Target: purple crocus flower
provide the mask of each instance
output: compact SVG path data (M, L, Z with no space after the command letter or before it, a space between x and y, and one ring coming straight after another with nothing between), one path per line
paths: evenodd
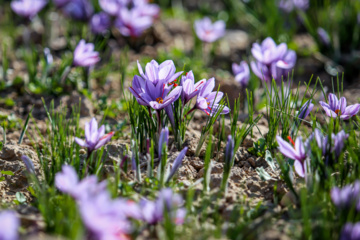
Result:
M197 100L195 107L195 108L200 110L204 112L208 115L213 115L217 113L218 111L222 106L218 104L221 100L223 96L223 93L219 91L218 92L214 91L215 92L211 91L214 89L215 85L215 78L210 78L203 86L200 91L198 95ZM230 112L230 109L225 106L220 114L226 114Z
M336 134L332 133L332 138L334 141L334 146L332 150L335 151L336 156L339 156L344 147L345 143L345 141L349 136L349 134L346 134L344 130L342 130Z
M89 67L94 65L98 62L100 61L99 53L95 51L94 50L94 44L90 43L86 44L85 40L81 40L75 49L74 53L74 57L73 64L75 66Z
M328 143L328 137L323 135L319 129L315 129L315 137L317 144L320 149L322 149L322 154L324 157L328 149L329 144Z
M153 202L146 199L141 200L140 205L141 210L142 214L142 219L149 224L154 225L164 220L164 211L168 211L167 212L174 222L178 224L183 224L186 213L184 208L180 208L183 203L183 200L181 196L177 194L173 194L172 189L168 188L169 189L163 189L159 194L158 198Z
M196 83L195 84L194 76L192 71L189 71L184 77L183 75L180 81L180 86L184 87L181 95L181 100L183 105L187 104L191 99L198 95L201 89L204 85L206 82L206 80L204 79Z
M118 17L115 22L115 25L123 36L129 37L129 36L133 37L137 37L141 36L141 34L153 24L153 18L148 16L144 16L141 11L140 8L135 8L129 9L125 8L121 8Z
M84 201L91 198L96 195L105 191L106 191L106 181L98 183L97 178L94 174L85 178L80 181L77 174L75 170L72 166L64 165L62 167L62 172L56 173L55 178L55 186L62 192L68 194L78 201Z
M349 184L343 187L344 188L333 187L330 192L331 198L335 206L342 209L350 209L355 206L356 211L360 211L360 182L359 180L352 183L354 184Z
M340 240L360 240L360 222L358 222L354 224L352 223L346 223L343 227L340 236Z
M109 16L104 12L101 12L92 16L90 24L91 28L91 31L96 34L102 34L106 32L111 26L111 20Z
M309 0L281 0L278 5L280 9L284 10L286 12L292 12L295 8L301 10L305 11L306 10L309 8Z
M296 61L296 52L287 49L287 45L284 43L277 45L272 38L268 37L263 41L261 45L255 42L251 50L253 55L256 60L251 62L251 67L254 73L261 79L265 81L269 81L273 78L279 82L283 77L287 77L288 73L294 68Z
M103 124L98 130L98 124L95 118L91 118L93 119L89 122L85 124L85 141L76 137L75 138L75 142L81 146L87 148L89 153L100 148L110 141L111 137L114 135L114 131L107 134L105 134L105 127Z
M318 36L320 40L324 45L329 46L331 43L330 37L328 33L322 28L318 28L317 31Z
M99 4L103 11L112 16L118 16L119 12L120 14L120 9L126 6L128 2L129 1L121 0L99 0Z
M28 156L24 155L22 155L21 158L25 165L28 172L32 174L36 173L35 172L35 168L34 165L32 161Z
M45 0L13 0L11 3L11 7L12 9L16 14L29 19L33 18L40 10L44 8L47 3L47 1Z
M7 210L5 211L0 212L0 239L3 240L17 240L18 238L18 229L20 225L20 222L14 211Z
M91 17L94 11L93 7L90 1L88 0L71 0L61 8L64 14L68 17L78 21L88 21Z
M305 145L302 140L301 136L298 137L295 142L292 140L290 136L288 138L292 145L287 142L284 140L279 136L276 137L276 138L279 145L279 151L286 157L295 160L294 164L295 170L299 176L303 178L306 176L307 172L307 164L308 164L306 160L307 156L307 149L305 149Z
M170 83L176 81L176 80L182 73L182 71L177 73L174 72L176 72L176 68L174 62L171 60L167 60L160 64L159 65L157 61L153 60L151 62L147 63L145 69L145 74L144 72L139 62L140 61L137 61L138 69L141 76L145 81L148 80L152 82L153 84L157 84L159 82L166 83Z
M176 159L175 159L169 174L166 181L169 182L171 179L175 174L180 167L181 167L182 163L183 160L185 156L188 149L188 147L185 147L179 154Z
M241 61L240 64L234 63L232 65L232 69L233 73L235 76L235 80L244 88L247 86L250 79L250 70L248 65L246 61Z
M159 16L160 12L160 7L156 4L149 4L149 0L132 0L134 7L139 9L141 15L144 16L148 16L153 18L157 18Z
M213 42L217 40L225 35L225 30L226 26L224 21L220 20L213 23L211 22L210 18L206 17L203 18L203 19L195 21L194 26L196 34L201 41L209 43Z
M304 104L301 108L299 112L298 119L304 119L309 115L312 110L314 106L314 104L312 104L312 100L308 100L308 101L304 103Z
M348 106L347 105L346 99L345 97L341 97L339 101L335 94L329 93L328 98L329 104L326 103L322 101L319 102L325 111L327 115L328 116L334 118L340 117L340 119L345 120L350 119L350 118L358 113L360 109L360 104L356 104Z

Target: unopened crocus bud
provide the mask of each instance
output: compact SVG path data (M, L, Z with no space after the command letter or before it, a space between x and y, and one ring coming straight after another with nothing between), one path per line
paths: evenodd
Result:
M227 141L226 149L225 150L225 154L224 159L225 157L225 163L227 164L231 164L233 158L234 152L234 146L235 148L234 140L233 140L231 135L229 135Z
M32 174L36 173L35 172L35 168L33 163L29 157L25 155L21 156L21 158L25 165L28 172Z
M44 48L44 54L47 65L52 65L53 63L53 57L51 53L49 48Z
M176 159L175 159L169 175L167 179L167 182L171 180L171 179L175 174L180 167L181 167L183 158L184 158L186 153L188 149L188 147L185 147L179 154Z
M94 50L94 44L90 43L86 44L85 40L81 40L75 49L74 53L74 57L73 64L75 66L89 67L94 65L98 62L100 61L99 53L95 51Z
M329 46L331 43L330 37L328 33L322 28L318 28L317 31L318 36L320 40L324 45Z
M166 148L168 145L169 131L167 127L163 128L165 129L162 129L159 137L158 148L158 155L160 160L161 160L162 150L165 143Z
M300 119L304 119L309 115L312 110L314 106L315 105L311 103L312 101L313 100L309 100L301 107L298 117Z

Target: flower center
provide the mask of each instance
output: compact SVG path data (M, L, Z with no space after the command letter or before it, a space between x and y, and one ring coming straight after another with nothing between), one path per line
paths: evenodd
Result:
M169 83L169 85L174 85L172 86L177 87L179 85L176 83L177 79L175 80L174 81Z
M157 99L156 97L156 102L160 103L161 105L163 102L163 98L159 97Z
M335 111L335 112L338 116L341 115L341 111L342 110L338 109L336 110Z
M289 136L287 137L290 142L291 142L295 149L295 143L291 137Z

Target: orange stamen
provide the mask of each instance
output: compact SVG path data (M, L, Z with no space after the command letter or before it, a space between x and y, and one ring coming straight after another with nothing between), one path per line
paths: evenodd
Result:
M338 115L341 115L341 111L342 110L338 109L336 111L335 109L335 113Z
M289 136L287 137L290 142L291 142L295 149L295 143L291 137Z
M163 98L159 97L155 99L157 100L156 101L161 104L163 103Z

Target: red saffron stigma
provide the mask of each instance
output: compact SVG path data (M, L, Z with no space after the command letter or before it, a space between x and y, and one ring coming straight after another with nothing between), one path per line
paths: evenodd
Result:
M291 137L289 136L287 137L290 142L291 142L295 149L295 143Z

